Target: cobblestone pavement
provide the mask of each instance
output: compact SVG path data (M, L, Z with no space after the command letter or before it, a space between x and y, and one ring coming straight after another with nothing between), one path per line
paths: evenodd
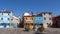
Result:
M28 31L23 31L23 28L19 28L11 29L2 28L4 29L0 29L0 34L36 34L36 32L35 31L31 31L27 32ZM46 29L44 34L60 34L60 28L48 28Z

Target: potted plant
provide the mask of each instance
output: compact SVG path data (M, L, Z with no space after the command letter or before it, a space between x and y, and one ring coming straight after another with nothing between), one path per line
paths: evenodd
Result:
M29 31L30 30L29 26L26 26L25 29L25 31Z
M43 32L44 31L44 27L40 27L36 30L39 32Z

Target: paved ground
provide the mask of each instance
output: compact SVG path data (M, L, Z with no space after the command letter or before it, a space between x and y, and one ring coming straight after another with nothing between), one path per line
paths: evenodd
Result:
M3 28L5 29L0 29L0 34L36 34L36 32L34 31L30 31L28 32L22 30L24 29L20 28L14 29L9 29ZM60 34L60 28L48 28L45 30L45 34Z
M60 28L47 28L46 30L46 34L60 34Z
M5 29L0 29L0 34L34 34L34 31L28 31L30 32L25 31L21 28L13 29L9 29L3 28Z

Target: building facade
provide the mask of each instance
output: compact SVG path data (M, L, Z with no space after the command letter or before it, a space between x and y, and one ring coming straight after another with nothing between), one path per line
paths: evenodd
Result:
M40 15L34 15L34 28L37 28L44 26L43 25L43 17ZM36 26L37 26L38 27L36 27Z
M23 18L23 27L25 28L27 26L31 29L33 29L34 25L33 22L33 16L32 16L28 13L24 13Z
M53 16L52 19L52 27L56 27L56 16Z
M58 28L60 28L60 15L58 16L52 17L52 19L53 25L51 26Z
M0 28L13 28L11 27L11 23L14 23L12 25L15 26L13 27L14 28L14 27L17 27L17 23L19 23L19 19L13 16L13 14L11 10L5 10L5 9L1 11L0 11ZM16 24L14 25L14 24Z
M11 18L10 23L10 28L17 28L17 24L18 26L20 22L20 18L13 16L9 17Z
M44 28L50 27L52 24L52 13L50 12L43 12L41 13L43 17L43 24Z
M60 15L56 17L56 27L60 28Z
M7 10L3 10L1 11L0 12L0 28L9 28L10 26L10 15L13 14L9 11Z
M42 12L37 15L42 15L43 25L44 29L45 28L52 26L52 13L50 12Z

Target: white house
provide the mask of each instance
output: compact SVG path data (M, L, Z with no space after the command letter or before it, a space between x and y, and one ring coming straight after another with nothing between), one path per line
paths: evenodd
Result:
M1 11L0 12L0 28L13 28L11 27L12 25L14 29L15 28L17 27L17 24L19 24L20 20L20 18L13 16L13 14L11 10L7 10L5 9Z
M12 11L8 10L3 10L1 11L0 12L0 28L9 28L10 26L10 16L12 15Z
M43 24L44 28L48 28L47 27L52 25L52 13L50 12L43 12L41 13L43 17Z
M19 18L15 16L11 16L10 19L11 17L10 24L10 28L17 28L17 26L20 22L20 18Z

